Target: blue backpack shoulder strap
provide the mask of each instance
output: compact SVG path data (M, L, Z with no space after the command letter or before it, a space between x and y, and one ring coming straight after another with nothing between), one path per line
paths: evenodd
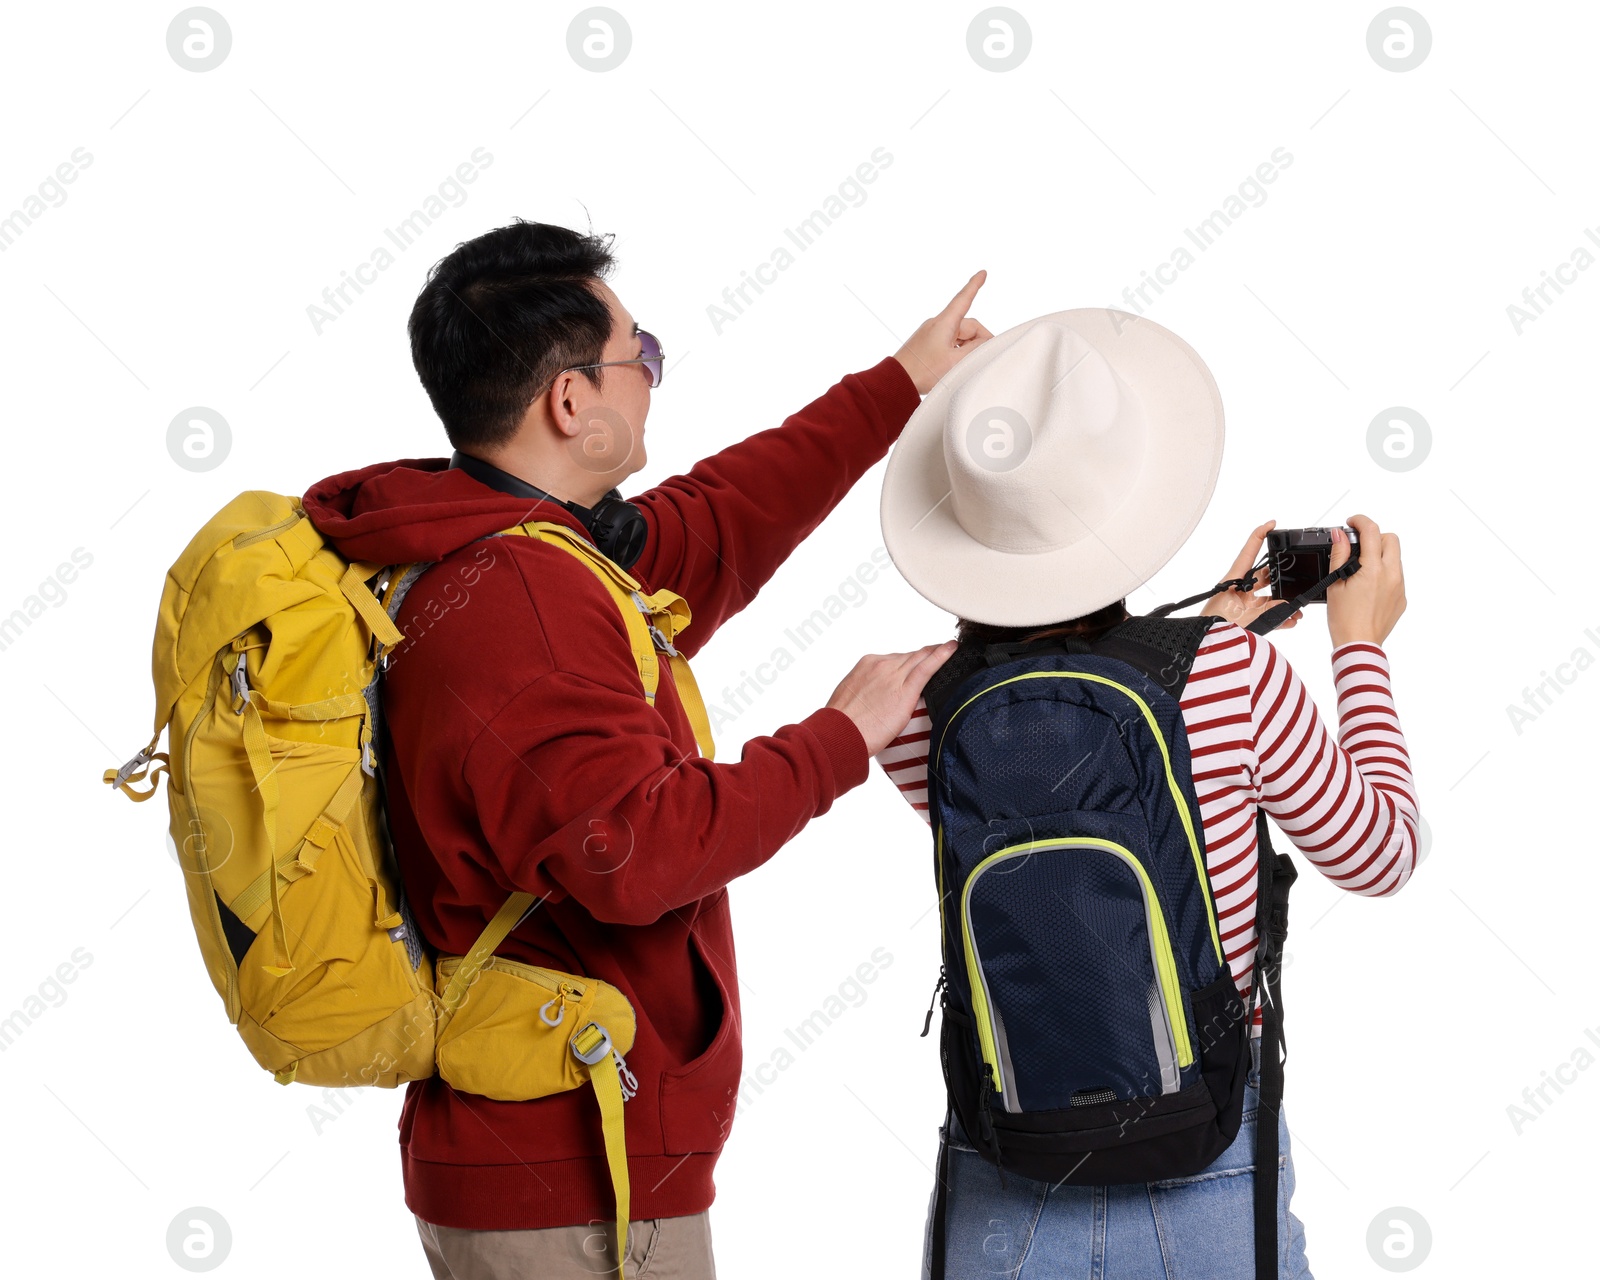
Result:
M1213 616L1178 618L1146 616L1129 618L1092 644L1093 653L1119 659L1143 672L1176 700L1180 698L1193 665L1195 653L1212 626L1221 619Z
M960 646L925 685L923 699L933 715L969 677L994 665L1026 656L1066 653L1091 653L1122 660L1148 676L1176 700L1181 696L1200 644L1218 617L1174 618L1150 616L1128 618L1091 643L1075 637L1047 637L1039 640L996 643L980 646Z
M924 688L923 699L931 716L937 713L971 675L988 667L982 647L960 645L952 655L930 678Z

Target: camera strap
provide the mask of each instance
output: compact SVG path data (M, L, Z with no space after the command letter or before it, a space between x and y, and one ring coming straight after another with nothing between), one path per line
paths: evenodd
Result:
M1338 569L1331 572L1292 600L1283 602L1266 611L1246 627L1254 634L1266 634L1280 626L1291 616L1315 598L1323 595L1330 586L1349 577L1359 569L1359 560L1352 559ZM1270 563L1270 559L1264 559L1245 576L1220 582L1204 591L1150 611L1148 617L1165 617L1175 611L1205 601L1226 590L1249 592L1256 588L1256 576Z
M1256 565L1249 573L1239 578L1222 581L1204 591L1195 594L1182 600L1167 604L1150 611L1146 616L1159 618L1164 617L1179 609L1186 608L1206 600L1226 590L1235 590L1243 592L1253 591L1256 586L1256 577L1269 563L1269 559L1263 559L1260 564Z
M1360 567L1359 560L1351 559L1338 569L1331 572L1293 599L1274 606L1255 619L1246 629L1259 635L1268 633L1284 623L1289 617L1319 596L1324 596L1327 589L1355 573Z

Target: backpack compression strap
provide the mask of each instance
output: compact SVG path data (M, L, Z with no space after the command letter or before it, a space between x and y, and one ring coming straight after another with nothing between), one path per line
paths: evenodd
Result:
M677 594L664 589L644 596L639 583L580 535L557 523L529 522L503 532L509 535L522 534L563 548L587 564L614 599L623 615L647 700L653 707L659 682L658 650L668 656L675 684L703 758L713 760L715 749L705 704L687 660L672 643L691 620L688 604Z
M170 771L169 753L156 751L161 732L159 728L150 743L119 769L107 769L103 775L103 781L124 794L137 803L143 803L156 794L162 773ZM131 784L148 780L148 789L140 791Z
M947 1102L947 1117L942 1131L936 1168L936 1183L930 1228L930 1280L946 1280L947 1268L947 1252L946 1239L950 1169L948 1131L954 1113Z

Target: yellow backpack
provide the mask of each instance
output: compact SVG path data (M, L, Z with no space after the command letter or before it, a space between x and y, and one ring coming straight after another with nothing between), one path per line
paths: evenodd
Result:
M536 902L532 894L513 893L464 957L430 957L404 907L377 779L379 679L388 654L403 638L390 617L424 567L348 563L318 534L296 499L256 490L236 497L200 530L166 576L154 642L155 732L147 748L104 780L137 801L149 800L167 771L170 821L204 962L229 1017L258 1063L284 1084L393 1086L437 1073L454 1088L503 1100L530 1099L590 1084L595 1089L617 1202L619 1260L626 1252L628 1186L621 1106L637 1086L624 1061L635 1035L634 1011L620 991L603 981L498 959L492 953ZM691 622L687 605L670 590L644 596L638 583L583 538L560 524L531 522L503 532L556 544L589 565L622 610L647 699L653 703L665 652L704 756L713 756L709 724L693 675L671 641ZM156 751L164 729L169 750Z

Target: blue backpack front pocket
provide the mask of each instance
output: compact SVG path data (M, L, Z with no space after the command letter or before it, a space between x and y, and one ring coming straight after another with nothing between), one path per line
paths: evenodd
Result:
M1147 870L1127 846L1099 837L1064 837L1015 843L985 857L966 878L961 901L961 927L979 1045L1007 1112L1050 1110L1173 1093L1191 1080L1194 1055L1184 994L1160 897Z

